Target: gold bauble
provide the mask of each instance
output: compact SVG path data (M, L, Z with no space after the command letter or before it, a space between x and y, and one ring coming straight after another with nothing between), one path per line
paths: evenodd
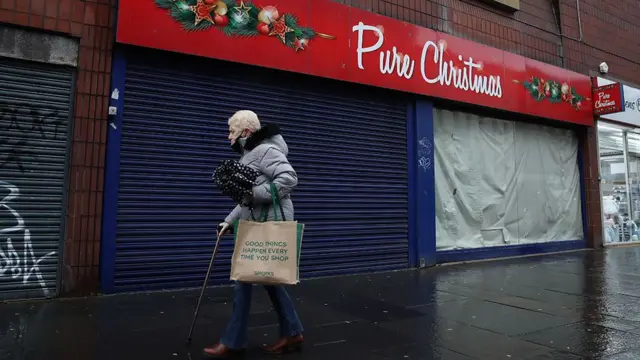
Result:
M223 1L218 1L215 3L215 7L214 11L216 15L218 15L223 16L227 14L228 10L228 8L225 2Z
M258 20L263 23L268 24L279 19L279 14L277 9L273 6L266 6L259 12L258 16Z

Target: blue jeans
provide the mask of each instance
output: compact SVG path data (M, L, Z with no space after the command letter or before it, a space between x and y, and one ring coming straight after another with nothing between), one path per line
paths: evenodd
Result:
M248 320L252 297L252 284L236 282L234 289L234 295L233 312L232 317L220 342L227 347L233 349L243 349L247 346L248 340ZM280 332L280 337L288 337L302 334L303 328L295 309L292 301L284 287L280 286L264 286L270 298L279 320Z

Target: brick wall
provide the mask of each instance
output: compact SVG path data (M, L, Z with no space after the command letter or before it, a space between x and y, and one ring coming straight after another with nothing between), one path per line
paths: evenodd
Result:
M98 279L101 217L106 139L106 120L110 82L112 44L114 40L115 8L116 0L0 0L0 22L64 34L80 40L73 124L74 128L68 188L68 203L63 261L62 294L86 293L98 291Z
M599 64L604 61L609 64L611 76L635 84L640 87L640 20L640 2L633 0L580 0L580 6L584 39L580 42L573 40L565 40L565 51L568 67L583 74L597 69ZM579 39L579 32L577 26L577 19L576 2L566 0L561 3L563 28L566 35Z

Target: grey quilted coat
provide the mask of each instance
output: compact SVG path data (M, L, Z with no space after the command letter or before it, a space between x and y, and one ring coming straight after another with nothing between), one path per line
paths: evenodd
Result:
M274 183L279 193L286 220L294 220L294 207L290 195L293 189L298 183L297 175L287 159L288 147L280 133L279 126L272 124L264 126L247 138L244 148L237 145L233 148L241 154L240 163L259 171L261 175L256 180L256 185L253 189L253 196L246 200L246 204L236 206L232 212L226 217L225 222L231 224L238 220L262 220L261 215L264 208L268 209L268 220L274 220L270 183ZM280 209L276 209L278 213L278 219L282 220Z

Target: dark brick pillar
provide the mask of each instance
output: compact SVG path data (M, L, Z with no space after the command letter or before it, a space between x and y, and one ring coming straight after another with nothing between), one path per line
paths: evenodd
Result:
M587 233L585 234L590 248L601 248L603 244L603 236L600 189L598 156L597 129L594 125L594 127L585 128L578 134L581 138L583 155L586 198L586 203L582 206L586 206L587 218Z

